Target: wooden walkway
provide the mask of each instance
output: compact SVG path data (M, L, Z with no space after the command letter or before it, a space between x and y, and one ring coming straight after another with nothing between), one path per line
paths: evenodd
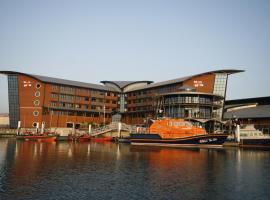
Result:
M17 130L15 129L4 128L0 128L0 138L13 137L17 136L16 135Z

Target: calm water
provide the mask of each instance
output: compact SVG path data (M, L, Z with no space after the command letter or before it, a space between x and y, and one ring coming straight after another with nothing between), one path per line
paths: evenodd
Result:
M103 143L51 143L23 142L12 139L7 140L1 139L0 144L0 199L87 199L246 199L270 199L270 151L264 150L216 149L181 149L136 147L127 144Z

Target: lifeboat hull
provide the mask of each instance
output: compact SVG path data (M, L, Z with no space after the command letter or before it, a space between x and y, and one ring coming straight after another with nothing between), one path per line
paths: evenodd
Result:
M188 137L178 138L167 138L165 139L161 138L159 134L131 134L130 139L132 145L139 145L160 146L179 147L183 147L206 146L213 147L218 146L216 147L221 147L223 143L224 143L228 136L227 134L209 134L192 136Z

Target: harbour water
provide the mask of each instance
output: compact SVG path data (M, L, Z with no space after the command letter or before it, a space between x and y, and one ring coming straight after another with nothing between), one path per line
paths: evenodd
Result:
M55 199L180 199L242 199L246 200L253 199L270 199L270 151L263 149L240 149L236 148L214 149L184 149L153 147L138 147L127 144L105 143L44 143L24 141L17 141L13 139L0 139L0 199L38 199L42 200Z

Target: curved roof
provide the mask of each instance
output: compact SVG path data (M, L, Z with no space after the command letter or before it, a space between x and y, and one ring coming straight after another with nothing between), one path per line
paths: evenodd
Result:
M245 119L260 118L270 118L270 105L260 105L258 106L245 108L237 110L235 110L227 112L224 113L224 118L226 119L230 119L234 116L237 118Z
M219 70L211 71L194 75L170 80L166 81L159 82L147 85L147 86L135 88L131 90L127 91L130 92L139 90L152 88L162 86L173 84L185 81L194 77L203 75L207 74L216 73L226 73L230 75L231 74L242 72L244 72L244 70L229 69L225 69L223 70Z
M104 85L100 85L96 84L82 82L63 79L49 77L24 73L12 71L0 71L0 74L20 74L29 76L42 82L66 85L77 87L89 88L101 90L119 92L118 88L121 90L125 89L124 88L133 84L146 83L146 85L142 86L134 87L136 88L129 89L125 92L130 92L134 91L141 90L163 86L169 85L185 81L194 77L212 73L224 73L231 74L235 73L244 72L244 70L226 69L223 70L220 70L212 71L184 77L170 80L161 82L154 83L151 81L102 81L100 82L104 84L109 83L116 86L116 88Z
M10 75L15 74L19 74L28 76L33 78L42 82L49 83L65 85L77 87L80 87L90 89L88 88L95 89L109 91L115 91L115 89L114 88L102 85L95 84L82 82L70 80L56 78L44 76L30 74L18 72L12 71L0 71L0 74Z
M150 84L154 82L152 81L102 81L100 82L104 84L108 83L112 84L116 86L122 90L124 88L130 85L139 83L143 83Z

